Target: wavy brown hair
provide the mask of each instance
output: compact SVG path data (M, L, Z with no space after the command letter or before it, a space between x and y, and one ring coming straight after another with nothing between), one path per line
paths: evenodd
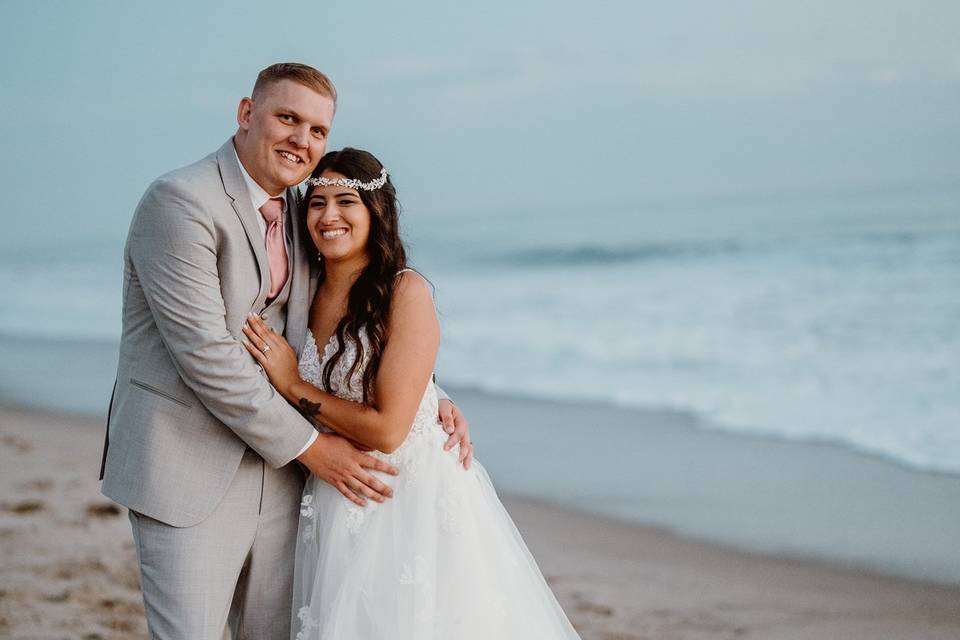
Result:
M366 249L369 261L349 290L346 314L336 327L337 351L324 367L322 377L324 387L330 392L333 369L345 353L348 334L357 346L358 356L348 372L347 381L352 377L365 355L360 333L366 328L370 344L369 363L362 377L364 403L369 404L373 397L373 387L386 341L387 326L397 273L407 267L406 251L399 234L399 207L393 182L388 177L384 186L372 191L358 190L359 197L370 213L370 229ZM348 178L366 182L380 177L383 165L369 152L349 147L323 155L311 177L318 177L325 171L336 172ZM313 188L309 187L302 202L301 220L306 221L306 212ZM311 254L316 255L309 233L303 234ZM326 277L322 259L321 260L319 283Z

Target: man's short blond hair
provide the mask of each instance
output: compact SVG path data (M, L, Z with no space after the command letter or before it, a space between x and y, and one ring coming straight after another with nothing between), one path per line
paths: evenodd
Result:
M299 63L276 63L265 68L258 74L251 97L256 100L268 86L282 80L291 80L301 84L333 100L335 105L337 101L337 93L332 81L323 73L312 67Z

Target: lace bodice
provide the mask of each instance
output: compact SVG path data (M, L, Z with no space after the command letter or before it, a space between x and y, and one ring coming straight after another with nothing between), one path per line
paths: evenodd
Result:
M360 334L364 349L364 360L356 369L350 379L346 380L348 372L359 355L355 342L347 336L346 350L331 372L331 387L329 391L338 397L355 402L363 402L362 380L371 349L366 332ZM434 382L429 381L422 397L409 435L402 445L391 454L380 454L376 456L387 460L394 464L401 459L403 450L411 438L429 434L443 433L438 418L438 398ZM323 369L330 358L336 353L338 341L335 333L320 351L312 331L308 330L306 340L298 364L299 373L304 380L323 390Z

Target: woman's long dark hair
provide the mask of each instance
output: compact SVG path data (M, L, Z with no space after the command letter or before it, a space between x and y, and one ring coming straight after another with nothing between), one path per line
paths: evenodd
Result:
M359 197L370 213L370 229L366 249L370 261L349 290L347 312L336 328L337 351L324 367L322 377L324 388L331 390L331 377L334 368L345 352L348 334L357 346L358 356L348 372L347 381L352 377L365 356L359 333L366 328L371 350L368 364L362 378L363 402L369 404L373 396L373 386L386 342L386 332L393 294L394 283L398 272L407 267L405 248L399 234L399 207L394 186L389 177L383 187L370 191L358 190ZM322 157L311 177L318 177L325 171L336 172L348 178L366 182L379 178L383 165L369 152L348 147L341 150L328 153ZM303 202L302 220L306 221L306 215L313 188L309 187ZM312 255L316 253L309 234L303 234ZM319 283L325 279L325 270L321 259Z

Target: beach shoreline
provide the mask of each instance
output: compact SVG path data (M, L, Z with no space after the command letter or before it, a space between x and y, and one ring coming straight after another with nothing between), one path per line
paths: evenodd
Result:
M960 631L960 587L938 585L835 566L819 561L740 551L678 536L661 527L637 524L515 495L500 486L506 504L568 615L585 639L692 638L955 638ZM3 406L0 410L0 462L4 497L0 514L0 537L3 541L0 599L0 635L12 638L145 638L133 545L125 512L101 495L96 477L103 432L102 418ZM498 410L518 411L517 407L479 406L483 399L457 389L457 397L479 428ZM487 449L483 456L488 469L497 469L496 451ZM484 442L495 434L483 431Z
M478 453L499 488L507 493L528 495L577 510L634 523L657 526L679 536L755 553L822 561L829 564L947 585L960 585L960 554L955 541L960 539L960 476L916 469L836 443L775 438L764 435L734 433L709 426L691 412L613 407L602 403L546 401L496 395L469 389L452 388L448 390L475 426L473 434Z

